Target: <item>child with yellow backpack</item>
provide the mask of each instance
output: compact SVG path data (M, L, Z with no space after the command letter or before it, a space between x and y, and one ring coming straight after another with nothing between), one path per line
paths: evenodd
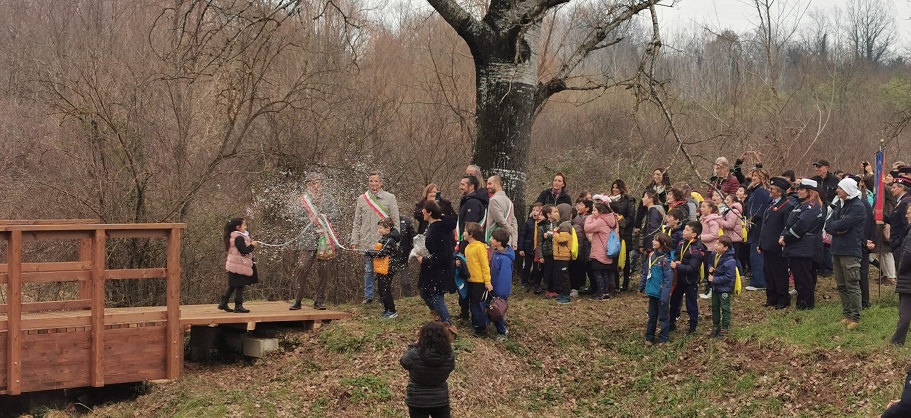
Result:
M383 218L378 223L378 231L381 236L374 249L366 251L366 255L372 258L374 270L378 287L378 292L383 304L384 310L382 317L388 319L393 319L399 317L395 306L391 288L393 279L395 272L390 266L390 258L397 253L398 243L401 237L395 227L396 222L390 218Z
M570 219L572 208L569 204L562 203L557 206L556 211L559 215L559 226L552 232L553 250L553 276L555 287L559 284L558 288L560 292L557 298L557 303L562 304L570 304L571 285L569 273L569 263L573 258L574 252L578 255L578 239L572 226Z
M728 333L731 321L731 298L740 292L740 275L731 239L726 235L722 235L714 242L714 259L709 270L708 281L712 288L712 317L713 327L712 338L725 338Z

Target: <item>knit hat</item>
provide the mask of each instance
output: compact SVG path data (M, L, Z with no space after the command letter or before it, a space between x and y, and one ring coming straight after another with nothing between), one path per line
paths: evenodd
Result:
M838 188L842 189L848 196L848 199L852 199L858 197L860 194L857 183L854 179L846 178L841 180L838 184Z
M781 177L774 177L770 179L770 185L777 187L783 192L785 192L791 187L791 183L785 178Z

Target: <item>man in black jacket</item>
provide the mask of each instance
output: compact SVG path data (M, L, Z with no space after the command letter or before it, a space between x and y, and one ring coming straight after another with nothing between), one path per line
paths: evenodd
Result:
M767 301L764 307L774 307L778 309L784 309L790 305L788 261L782 254L782 249L779 240L791 211L798 206L797 201L785 195L792 184L786 179L781 177L773 177L770 181L770 190L771 202L764 212L759 241L759 250L764 258L764 269L766 281L766 291Z
M832 235L832 247L834 273L843 308L844 319L840 322L847 325L850 330L858 326L860 319L861 304L860 277L859 273L860 267L861 247L865 242L863 234L864 230L865 209L863 203L859 200L860 192L855 181L847 177L839 182L837 190L839 201L835 206L834 212L827 222L824 230Z
M459 189L463 195L460 201L458 216L459 251L463 253L468 242L462 239L466 222L475 222L483 225L489 199L489 195L486 189L479 189L480 184L477 177L466 175L460 180Z
M905 215L911 200L911 180L904 177L895 177L890 189L893 196L897 196L894 201L896 206L890 217L886 221L890 224L889 244L892 251L896 268L899 265L902 254L902 244L908 229L908 223Z

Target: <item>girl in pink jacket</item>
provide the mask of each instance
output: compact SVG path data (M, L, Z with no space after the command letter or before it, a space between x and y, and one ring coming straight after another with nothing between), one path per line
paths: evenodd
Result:
M590 264L593 282L597 289L593 289L593 300L609 300L612 294L616 293L614 276L618 273L615 260L607 254L606 248L611 232L619 235L617 217L606 203L600 202L594 204L592 214L586 218L584 225L584 231L591 244L590 259Z

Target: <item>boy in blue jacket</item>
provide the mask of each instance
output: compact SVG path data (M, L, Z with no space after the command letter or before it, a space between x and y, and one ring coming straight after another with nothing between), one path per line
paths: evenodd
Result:
M715 255L713 264L709 269L708 281L712 287L712 315L713 327L712 338L723 338L727 336L731 320L731 301L736 278L737 261L736 261L730 237L723 235L714 244Z
M670 236L671 240L671 249L675 252L678 248L680 243L683 242L683 231L685 227L687 215L679 208L675 208L670 210L665 217L664 223L660 231Z
M645 336L647 344L652 344L655 337L656 326L660 324L660 330L658 338L658 344L668 343L670 322L669 313L669 302L673 278L673 272L671 268L671 261L669 256L671 248L671 239L667 234L659 233L654 236L652 243L653 250L646 262L643 270L638 293L643 293L649 297L648 320Z
M671 267L676 273L676 279L670 299L670 308L671 332L676 328L676 322L680 315L684 297L689 318L689 325L688 334L695 333L698 323L698 305L697 301L698 287L702 275L704 258L707 250L704 244L700 241L699 237L702 232L702 224L697 221L690 221L684 228L682 241L676 249L676 260L671 262Z
M510 236L508 231L504 229L498 229L493 232L489 244L493 251L493 255L491 263L491 283L493 287L493 295L494 295L506 301L511 294L512 288L512 277L513 265L515 258L515 254L512 248L508 244ZM497 331L496 341L503 341L507 339L508 331L505 325L505 318L493 321Z

